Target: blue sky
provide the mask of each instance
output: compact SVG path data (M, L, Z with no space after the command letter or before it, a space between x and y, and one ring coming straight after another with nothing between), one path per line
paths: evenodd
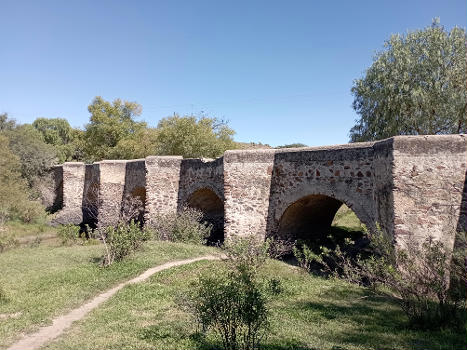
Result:
M357 117L351 106L353 100L350 91L354 79L361 77L371 64L373 55L393 33L403 33L430 25L433 17L440 17L442 25L449 29L456 25L465 28L467 21L467 4L466 0L422 1L311 1L224 1L220 0L164 1L42 1L0 0L0 113L6 112L21 123L31 122L38 117L65 117L73 126L82 127L89 119L87 107L94 97L99 95L108 100L119 98L140 103L143 107L142 119L155 126L161 118L177 113L182 115L203 112L210 116L226 119L236 132L236 140L261 142L273 145L301 142L313 146L348 142L348 132Z

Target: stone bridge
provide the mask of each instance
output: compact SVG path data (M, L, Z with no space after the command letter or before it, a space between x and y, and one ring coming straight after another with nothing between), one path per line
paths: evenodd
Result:
M145 223L150 223L158 213L176 212L185 206L197 207L215 225L219 238L253 234L262 238L272 235L299 237L313 234L330 226L337 210L344 203L353 210L360 220L371 230L378 224L398 241L407 236L423 239L429 235L452 244L455 230L466 230L467 200L467 135L399 136L376 142L294 149L234 150L225 152L224 156L215 160L187 159L177 156L155 156L134 160L103 161L88 165L81 163L66 163L55 168L55 207L58 211L54 220L59 223L98 223L102 225L112 225L119 221L125 197L137 197L143 202Z

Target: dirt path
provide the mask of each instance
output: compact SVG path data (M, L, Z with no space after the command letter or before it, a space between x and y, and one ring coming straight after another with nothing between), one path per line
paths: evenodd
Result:
M196 258L174 261L163 264L149 269L133 279L123 282L109 290L98 295L86 303L64 315L58 317L54 319L52 325L40 328L38 331L32 334L26 335L22 339L10 346L7 350L33 350L38 349L58 336L71 326L73 322L80 320L88 313L95 308L108 299L125 286L129 284L141 282L158 272L177 266L188 264L202 260L215 260L219 259L217 256L211 255Z

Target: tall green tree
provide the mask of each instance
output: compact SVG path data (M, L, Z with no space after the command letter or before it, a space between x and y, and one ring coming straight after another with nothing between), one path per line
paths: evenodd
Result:
M439 24L439 20L435 19L432 26L402 35L392 35L384 45L384 49L375 56L373 63L362 79L355 80L351 91L354 97L353 107L360 116L355 125L350 131L350 141L364 141L380 139L398 135L465 133L467 129L467 60L467 39L465 30L457 27L448 32Z
M30 188L33 188L39 179L46 175L52 166L57 163L57 153L53 146L48 144L43 141L40 133L30 124L16 126L13 130L8 130L2 133L9 139L9 147L14 154L20 159L20 169L22 177L26 180Z
M15 128L16 124L15 120L8 118L8 114L6 113L2 113L4 114L0 114L0 132L2 132L8 130L12 130Z
M165 155L181 155L187 158L196 158L201 157L214 158L222 155L228 149L235 148L235 144L232 138L235 133L226 123L215 118L188 116L182 117L174 114L174 116L162 119L157 126L158 134L158 154Z
M43 139L46 143L54 146L57 152L57 155L60 163L67 161L72 161L81 160L82 155L81 154L79 139L82 135L82 130L72 128L67 120L62 118L37 118L33 123L34 128L39 131Z
M120 154L118 146L119 142L133 138L140 132L146 128L146 123L137 121L134 119L142 113L142 107L135 102L124 101L117 99L112 102L105 101L102 97L96 97L87 108L91 115L89 124L85 126L84 140L85 154L88 161L95 161L105 159L119 159L124 157Z
M22 176L22 163L18 156L13 153L10 148L10 140L5 136L3 132L0 132L0 226L9 219L20 219L26 222L30 222L44 215L44 208L36 201L30 201L30 190L28 187L27 182Z

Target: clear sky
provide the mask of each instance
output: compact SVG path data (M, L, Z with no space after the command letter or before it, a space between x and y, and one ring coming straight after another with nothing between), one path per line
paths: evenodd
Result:
M21 123L31 122L38 117L65 117L73 126L82 127L89 120L88 105L97 94L108 100L119 98L140 103L143 107L142 119L155 126L161 118L174 114L198 114L202 111L210 116L226 119L237 134L235 140L260 142L275 145L300 142L310 145L327 145L347 142L349 130L357 116L351 106L353 99L350 91L353 80L362 76L371 63L374 54L393 33L403 33L430 25L433 17L440 17L441 23L449 30L455 25L465 27L467 23L467 0L315 1L273 1L174 0L156 1L67 1L42 1L0 0L0 113L6 112Z

